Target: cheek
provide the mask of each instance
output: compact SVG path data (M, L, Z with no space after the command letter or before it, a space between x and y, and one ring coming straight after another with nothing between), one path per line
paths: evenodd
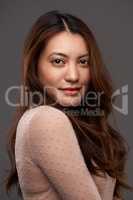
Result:
M48 84L46 85L51 85L55 86L62 80L64 72L63 74L63 71L60 69L55 69L48 65L47 64L47 68L45 67L41 67L40 65L39 72L39 77L42 83L45 85Z
M85 85L89 83L90 81L90 77L91 79L90 74L90 70L85 70L81 72L80 77L81 75L81 80L82 84L86 84Z

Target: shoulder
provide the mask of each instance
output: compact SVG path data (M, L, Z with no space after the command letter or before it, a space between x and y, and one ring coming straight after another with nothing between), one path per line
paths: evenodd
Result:
M69 119L66 114L62 111L54 107L47 105L43 105L35 108L32 108L26 111L22 116L19 121L17 129L19 129L19 128L28 130L29 129L35 130L40 129L50 129L55 127L58 128L64 127L64 125L66 126L67 124L70 128L71 127L71 123Z

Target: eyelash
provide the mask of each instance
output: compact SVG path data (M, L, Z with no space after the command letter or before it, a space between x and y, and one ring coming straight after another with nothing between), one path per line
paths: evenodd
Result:
M65 63L65 61L61 59L57 58L55 59L54 59L50 62L53 64L59 65L61 64L56 62L58 59L58 61L62 61L64 65Z
M61 65L66 63L65 62L63 59L57 58L55 60L54 58L51 62L51 63L56 65L60 65L61 64L56 62L57 61L61 61L63 63ZM84 59L79 61L86 61L88 63L84 64L86 63L81 63L81 66L82 64L86 66L87 64L87 67L89 63L88 60Z

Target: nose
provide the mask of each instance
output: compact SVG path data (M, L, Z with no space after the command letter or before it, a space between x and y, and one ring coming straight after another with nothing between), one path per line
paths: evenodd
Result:
M77 82L79 79L79 74L77 66L75 64L72 64L68 65L66 73L65 80L71 82Z

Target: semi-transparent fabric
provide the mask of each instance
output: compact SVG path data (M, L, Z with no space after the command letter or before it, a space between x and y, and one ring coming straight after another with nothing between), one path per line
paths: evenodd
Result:
M69 119L64 112L51 106L43 105L45 106L39 106L35 108L30 109L24 113L19 122L17 128L15 146L15 152L16 166L18 174L19 182L23 196L24 200L116 200L113 196L116 180L106 174L106 178L97 176L91 175L84 161L84 159L77 140L75 132Z

